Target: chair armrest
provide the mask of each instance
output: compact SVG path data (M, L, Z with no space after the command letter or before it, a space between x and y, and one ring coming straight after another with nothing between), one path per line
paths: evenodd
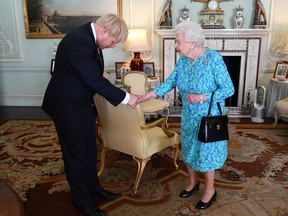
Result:
M161 119L156 120L153 122L147 124L143 124L141 125L141 129L144 130L150 129L156 126L161 126L161 125L164 120L165 123L165 119L163 118L159 118Z
M166 126L165 118L161 118L151 123L146 124L142 124L141 126L141 130L147 130L157 126L161 126L163 132L170 138L174 136L175 134L173 132L169 131L167 127Z
M182 105L182 102L179 100L177 99L173 101L175 102L175 103L179 105Z

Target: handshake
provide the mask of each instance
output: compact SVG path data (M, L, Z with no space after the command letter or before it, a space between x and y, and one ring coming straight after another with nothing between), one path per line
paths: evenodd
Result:
M128 105L134 108L140 103L147 100L154 99L158 97L154 92L150 92L145 95L135 95L131 94L130 97L129 102L128 100ZM201 104L206 101L207 101L206 94L197 94L191 93L193 94L186 94L186 101L189 103L194 104L201 103Z
M145 95L136 95L132 94L131 93L130 98L128 102L128 105L133 108L134 108L140 103L144 101L157 98L157 96L154 92L150 92Z

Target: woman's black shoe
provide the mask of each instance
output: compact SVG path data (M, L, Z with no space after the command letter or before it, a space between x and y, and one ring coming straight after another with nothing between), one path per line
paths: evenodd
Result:
M196 203L196 208L199 209L206 209L210 207L215 200L216 202L216 198L217 194L215 189L215 192L211 198L207 203L202 202L204 201L199 200L197 204Z
M191 195L194 191L199 191L200 186L200 182L198 180L198 182L194 187L192 190L188 191L187 192L184 188L179 195L181 198L186 198Z

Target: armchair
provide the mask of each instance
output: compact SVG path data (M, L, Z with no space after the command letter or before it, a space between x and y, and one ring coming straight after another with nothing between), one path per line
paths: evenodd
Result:
M141 106L139 105L134 109L126 105L119 104L116 108L100 95L96 94L94 97L94 101L96 105L99 119L101 123L99 130L102 144L100 169L98 175L100 176L104 169L105 163L105 156L107 151L112 149L133 156L133 158L137 163L138 169L133 191L137 194L139 183L146 165L151 158L152 155L165 149L171 146L174 150L174 164L177 170L178 166L176 161L179 150L180 136L175 132L168 130L165 125L165 119L163 118L159 119L152 123L146 124L144 118L144 114Z
M121 80L122 78L122 83L131 87L131 93L138 95L145 95L147 92L147 76L144 72L136 71L131 71L123 74ZM166 101L162 99L150 99L152 100L148 100L141 103L142 109L145 114L159 114L162 112L166 112L166 126L168 125L169 109L169 102Z
M277 100L274 107L274 116L275 122L273 123L273 127L275 127L276 126L278 122L278 118L280 117L284 117L288 118L288 97L285 98L280 100Z

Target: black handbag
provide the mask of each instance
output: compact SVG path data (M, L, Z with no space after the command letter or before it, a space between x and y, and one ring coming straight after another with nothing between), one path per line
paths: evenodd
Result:
M229 138L228 123L228 116L226 115L222 115L221 107L219 102L217 102L218 110L219 108L220 115L214 116L210 116L210 110L211 112L213 97L214 93L213 91L210 102L207 116L202 117L199 131L198 136L198 140L205 143L210 142L220 141L223 140L228 140Z

